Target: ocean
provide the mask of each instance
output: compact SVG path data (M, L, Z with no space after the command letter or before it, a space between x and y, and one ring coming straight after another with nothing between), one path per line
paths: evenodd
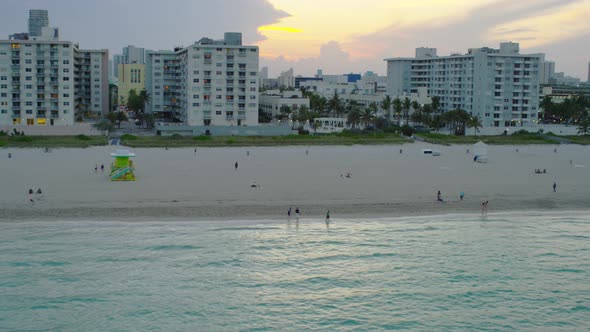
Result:
M590 329L590 212L514 213L496 213L483 217L476 215L448 215L371 219L340 219L334 210L330 226L320 219L199 221L191 222L90 222L29 222L0 224L0 331L376 331L395 330L418 331L586 331Z

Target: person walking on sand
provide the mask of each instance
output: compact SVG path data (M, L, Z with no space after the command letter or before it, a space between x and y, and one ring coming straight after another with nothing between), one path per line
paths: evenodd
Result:
M104 172L104 164L101 164L101 168L100 166L101 169L101 172Z
M556 182L554 182L552 188L553 186L553 192L556 192L556 188L557 186Z
M300 215L300 209L297 207L296 206L295 212L298 218Z
M440 189L437 193L437 201L438 201L442 202L443 201L442 199Z
M330 222L330 212L328 209L326 216L326 224L329 224Z
M236 161L234 165L236 171L238 168L238 162Z
M288 217L292 216L291 215L291 211L292 211L291 207L289 207L287 213Z
M460 196L459 194L460 198L461 202L464 198L464 194L465 196L464 192L460 192Z
M97 173L98 169L98 165L96 163L94 170L95 168L95 173Z
M33 196L34 192L32 188L31 187L28 191L28 198L31 203L34 203Z
M197 149L195 148L194 148L194 153L195 157L197 153Z

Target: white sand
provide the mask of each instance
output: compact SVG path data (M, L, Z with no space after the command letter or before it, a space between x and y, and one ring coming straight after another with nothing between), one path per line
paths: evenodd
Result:
M465 153L471 146L436 146L420 143L399 146L246 147L236 148L199 148L195 157L193 148L165 149L134 149L137 182L111 182L108 178L109 155L116 147L100 147L84 149L55 149L50 154L38 149L17 149L7 148L0 150L0 220L51 220L74 219L111 220L140 220L284 217L289 206L300 207L304 216L322 216L329 208L333 219L340 216L399 215L466 212L479 213L481 200L489 200L489 210L587 209L590 205L590 147L574 145L524 146L489 146L489 163L481 164L472 162L473 155ZM43 199L30 204L27 195L28 188L44 190ZM443 154L438 157L421 155L422 148L435 148ZM105 172L96 174L93 166L105 164ZM435 202L437 189L442 192L444 203ZM546 169L548 174L534 174L534 168ZM263 188L250 188L252 181L257 181ZM459 201L458 194L465 191L465 201ZM557 181L557 193L552 192L553 181ZM352 174L351 179L339 176L348 172ZM238 170L233 170L236 160L240 163Z

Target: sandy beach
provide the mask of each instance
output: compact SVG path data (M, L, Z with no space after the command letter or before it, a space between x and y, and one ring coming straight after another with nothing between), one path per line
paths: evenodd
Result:
M490 146L488 150L489 162L485 164L474 163L470 146L434 146L423 142L403 145L369 146L198 148L195 156L193 148L165 149L134 149L137 182L110 182L108 171L112 158L108 155L118 148L112 146L83 149L54 149L50 154L38 149L20 149L6 148L1 150L0 221L34 220L164 220L247 219L286 218L287 208L300 207L303 218L323 216L330 209L332 219L372 216L393 216L462 213L479 213L481 201L489 200L488 212L518 210L580 210L590 208L590 147L576 145L520 146ZM34 203L30 202L27 193L29 188L43 191L42 197L33 197ZM421 154L423 148L432 148L442 152L439 157ZM534 174L535 168L546 169L547 174ZM443 202L435 201L438 189L442 193ZM463 202L459 198L459 192L466 193ZM100 171L100 164L106 165L104 173ZM254 181L262 187L251 188ZM556 193L551 187L557 182ZM236 161L239 169L233 169Z

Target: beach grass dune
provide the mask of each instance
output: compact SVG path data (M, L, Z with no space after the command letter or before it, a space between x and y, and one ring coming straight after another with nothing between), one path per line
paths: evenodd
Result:
M329 208L333 220L338 218L377 215L387 216L450 213L479 213L481 201L489 200L489 211L563 209L585 209L590 205L590 147L575 145L490 146L488 164L474 163L470 145L436 146L442 156L424 156L421 149L434 147L426 143L416 143L411 145L251 147L198 148L195 155L194 148L134 148L137 182L110 182L107 173L114 147L106 146L83 149L54 149L49 154L37 149L1 149L0 220L140 220L286 217L288 207L300 207L303 216L323 216ZM42 188L43 194L29 202L27 190ZM435 201L438 189L442 194L443 202ZM546 169L546 174L535 174L534 169ZM464 201L459 200L459 192L465 192ZM106 165L104 173L100 171L100 164ZM556 192L551 188L555 181L557 185ZM251 187L254 182L261 187Z

